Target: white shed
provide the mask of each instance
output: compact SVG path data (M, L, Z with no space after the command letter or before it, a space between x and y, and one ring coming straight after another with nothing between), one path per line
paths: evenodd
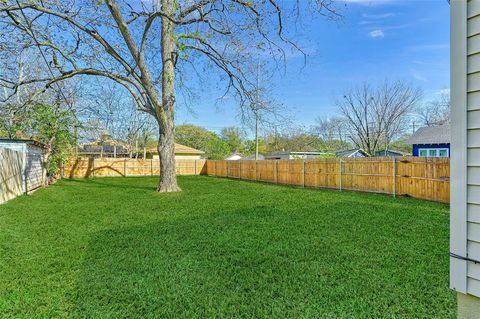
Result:
M461 0L451 0L451 97L452 105L451 128L451 187L450 244L450 287L458 292L458 318L480 318L480 312L480 0L465 1Z
M44 144L32 140L12 139L0 139L0 148L4 148L13 150L21 154L21 158L18 159L22 164L22 192L27 193L36 189L42 186L46 175L45 158L45 152L46 148Z

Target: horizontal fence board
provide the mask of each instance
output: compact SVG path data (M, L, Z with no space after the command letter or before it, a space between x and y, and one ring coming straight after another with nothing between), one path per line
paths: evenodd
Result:
M364 158L340 159L336 158L303 160L269 160L249 161L245 160L233 161L206 160L206 175L215 176L280 184L316 188L326 188L400 195L441 202L448 203L450 199L450 162L448 158L402 157L398 158L384 157L376 157L372 158Z
M100 158L77 158L62 164L61 172L62 178L81 178L96 177L144 176L160 176L160 163L159 159L126 159ZM178 159L176 162L176 171L177 175L195 175L206 174L206 160L202 159L191 160L187 159Z

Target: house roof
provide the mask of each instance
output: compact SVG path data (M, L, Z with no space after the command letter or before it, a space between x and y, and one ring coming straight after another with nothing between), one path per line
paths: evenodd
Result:
M407 141L408 144L446 144L450 143L450 125L440 125L442 126L423 127L417 130Z
M29 139L16 139L4 138L0 138L0 142L3 143L23 143L46 149L47 147L46 145L35 140Z
M175 143L175 154L196 154L200 155L205 153L203 151L192 148L178 143ZM158 153L157 147L151 147L147 149L148 152L153 153Z
M375 152L375 156L384 156L385 153L390 154L397 154L399 156L408 156L411 154L402 151L394 150L388 149L390 150L380 150Z
M350 157L354 155L355 153L359 152L365 156L368 156L368 154L364 151L361 149L351 149L347 150L341 151L335 153L336 156L341 157Z
M242 158L242 154L238 153L234 152L236 153L233 153L226 157L225 160L234 160L238 159L237 160Z
M252 155L242 158L242 160L255 160L255 154L252 154ZM258 154L258 160L265 160L265 156L261 154Z
M181 144L175 143L175 151L176 155L178 153L199 154L204 154L204 152L200 150L189 147Z
M268 156L283 155L323 155L328 154L328 153L317 151L278 151L276 152L271 152L267 154Z

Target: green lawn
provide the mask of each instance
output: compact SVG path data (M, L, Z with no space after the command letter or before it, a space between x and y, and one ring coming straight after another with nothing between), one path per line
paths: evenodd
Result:
M455 297L448 287L448 206L406 198L395 199L380 195L294 188L224 179L197 176L179 178L183 193L159 194L153 191L158 178L100 178L88 180L64 180L29 197L20 197L0 206L0 318L187 318L195 317L356 318L454 318Z

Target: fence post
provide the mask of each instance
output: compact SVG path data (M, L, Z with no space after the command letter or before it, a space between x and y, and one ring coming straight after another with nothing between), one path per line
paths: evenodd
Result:
M124 177L126 177L126 163L127 159L124 159Z
M339 190L342 191L342 185L343 177L342 179L343 171L343 162L341 158L339 162L340 166L340 177Z
M275 183L278 184L278 160L275 160Z
M396 177L397 173L396 164L396 157L393 157L393 196L395 199L396 195Z
M305 170L306 166L306 162L307 161L303 160L303 188L305 188L305 178L306 174Z
M258 179L258 162L256 159L255 164L255 181L259 180Z
M273 179L275 182L276 185L277 183L277 161L276 159L274 163L273 161Z
M195 158L194 163L194 175L197 175L197 161Z
M96 158L94 156L92 159L92 174L94 178L95 176L95 162Z
M150 162L150 169L151 167L150 171L151 171L150 175L153 176L153 157Z

